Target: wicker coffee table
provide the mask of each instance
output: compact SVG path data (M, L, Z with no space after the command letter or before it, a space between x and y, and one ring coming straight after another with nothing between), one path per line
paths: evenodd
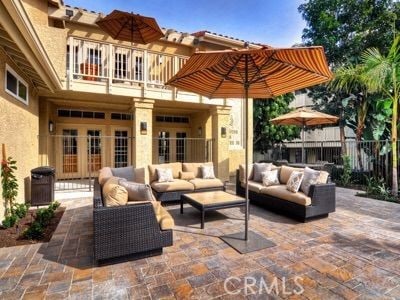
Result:
M183 214L183 208L184 202L188 203L193 207L197 209L201 212L201 228L204 229L205 213L206 211L210 211L228 208L245 206L246 202L244 198L239 196L222 191L210 191L208 192L204 192L183 194L181 197L181 214Z

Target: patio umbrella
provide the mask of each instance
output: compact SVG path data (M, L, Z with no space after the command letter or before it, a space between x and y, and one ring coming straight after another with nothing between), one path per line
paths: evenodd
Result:
M155 19L150 17L147 17L132 13L115 10L102 19L96 22L97 25L114 39L128 41L134 43L146 44L157 40L164 36Z
M305 161L304 141L305 139L305 130L306 126L311 126L332 124L336 124L339 118L331 115L316 111L306 108L300 108L296 110L280 116L275 118L271 120L272 123L278 125L292 125L301 126L303 130L302 135L302 163L306 162Z
M269 98L328 81L333 77L328 67L322 47L284 48L270 48L264 47L259 49L230 50L207 52L198 52L192 55L178 73L169 80L167 84L211 98L245 98L245 121L248 122L248 98ZM261 244L262 237L253 233L249 241L248 220L249 205L248 196L248 153L247 146L249 142L248 129L246 129L245 169L246 187L245 229L244 238L241 243L237 241L239 235L232 235L224 240L238 251L244 253L264 248Z

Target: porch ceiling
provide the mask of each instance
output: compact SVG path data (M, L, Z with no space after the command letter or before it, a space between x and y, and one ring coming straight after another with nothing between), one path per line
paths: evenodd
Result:
M35 70L14 41L7 32L4 28L0 22L0 46L10 58L14 61L16 65L20 68L21 72L25 73L26 77L30 78L33 84L37 87L48 89L46 84Z

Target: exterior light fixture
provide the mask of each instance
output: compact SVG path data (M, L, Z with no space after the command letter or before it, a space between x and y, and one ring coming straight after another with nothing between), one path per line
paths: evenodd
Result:
M201 137L203 132L202 133L202 128L200 125L198 128L198 136Z
M49 121L48 125L48 129L50 133L53 133L54 131L54 123L51 121Z
M140 122L140 132L142 135L146 135L147 133L147 122Z
M226 138L226 127L221 127L221 138Z

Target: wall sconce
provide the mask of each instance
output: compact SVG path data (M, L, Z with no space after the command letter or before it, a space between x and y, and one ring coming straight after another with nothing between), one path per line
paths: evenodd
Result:
M226 127L221 127L221 136L222 138L226 138Z
M147 122L140 122L140 132L142 135L146 135L147 133Z
M198 128L198 136L201 137L203 132L202 133L202 128L200 125Z
M49 121L48 125L48 129L50 133L53 133L54 131L54 123L51 121Z

